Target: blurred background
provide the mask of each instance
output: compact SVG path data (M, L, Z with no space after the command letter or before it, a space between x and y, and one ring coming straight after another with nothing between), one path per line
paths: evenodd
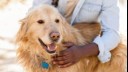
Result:
M32 5L32 1L34 0L0 0L0 72L24 72L22 68L16 61L16 48L17 48L14 42L15 38L15 36L20 26L19 21L20 19L24 18L24 17L26 14L28 10ZM119 0L118 7L119 5L120 11L120 32L123 36L124 41L125 39L125 44L127 41L127 1L125 0Z

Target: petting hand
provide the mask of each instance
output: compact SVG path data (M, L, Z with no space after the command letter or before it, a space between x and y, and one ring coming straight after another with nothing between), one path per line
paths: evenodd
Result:
M65 43L64 46L68 48L68 49L61 52L60 53L60 54L52 57L53 59L53 64L55 64L59 66L61 68L69 67L70 66L78 62L81 58L81 51L79 50L79 46L77 46L72 43L68 42L69 43Z
M69 43L66 43L63 45L69 49L67 49L59 53L61 54L57 55L56 55L52 57L53 61L53 64L57 65L61 68L65 68L70 66L78 62L81 58L91 56L97 56L99 53L98 45L94 43L86 44L88 45L79 46L73 44L73 43L67 42Z

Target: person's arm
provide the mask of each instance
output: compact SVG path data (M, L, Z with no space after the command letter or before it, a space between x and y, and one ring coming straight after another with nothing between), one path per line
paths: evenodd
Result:
M119 30L119 10L117 6L117 0L103 0L103 4L101 14L100 16L102 25L102 32L103 32L102 36L98 36L94 39L93 43L87 45L81 46L77 46L70 43L65 44L70 48L62 52L59 56L55 56L55 58L53 55L53 64L55 64L63 68L68 67L78 62L81 58L91 56L96 56L98 55L99 60L103 63L107 62L111 59L111 55L110 51L113 49L118 45L120 41L120 37L118 32Z
M119 33L119 8L117 6L117 0L103 0L103 4L101 13L100 17L102 28L102 34L103 32L102 36L99 36L95 38L94 42L97 44L98 44L99 50L100 52L98 56L99 60L103 63L107 62L111 59L111 55L110 51L116 47L119 43L120 41L120 37L118 31Z
M76 63L81 59L86 57L93 56L97 56L99 54L98 45L96 43L92 43L80 46L76 45L72 44L74 43L68 42L63 44L65 45L64 46L70 49L67 49L61 52L60 53L59 55L55 55L52 57L53 61L53 64L55 64L59 66L61 68L65 68L75 64Z

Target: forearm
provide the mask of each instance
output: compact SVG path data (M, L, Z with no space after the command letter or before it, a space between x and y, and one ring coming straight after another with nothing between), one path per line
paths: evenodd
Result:
M120 40L120 36L118 35L119 34L114 31L109 29L108 31L102 33L104 34L100 37L101 36L97 36L93 42L97 44L99 49L99 53L98 57L101 62L103 63L107 62L111 60L111 52L110 51L112 50L119 44Z
M95 43L91 43L86 45L80 46L80 47L79 51L80 49L80 54L82 58L85 57L93 56L97 56L99 53L98 45Z
M99 53L98 57L101 62L103 63L107 62L111 60L111 53L110 51L116 47L120 41L119 32L118 34L119 28L119 8L117 6L117 0L103 0L103 4L101 13L100 14L100 20L102 28L102 30L103 34L101 36L97 36L94 40L93 42L97 44L99 49Z

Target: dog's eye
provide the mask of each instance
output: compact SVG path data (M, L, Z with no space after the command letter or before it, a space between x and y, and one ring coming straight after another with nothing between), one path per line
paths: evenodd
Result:
M44 20L38 20L37 23L42 24L44 24Z
M60 22L59 19L56 19L55 22L58 23Z

